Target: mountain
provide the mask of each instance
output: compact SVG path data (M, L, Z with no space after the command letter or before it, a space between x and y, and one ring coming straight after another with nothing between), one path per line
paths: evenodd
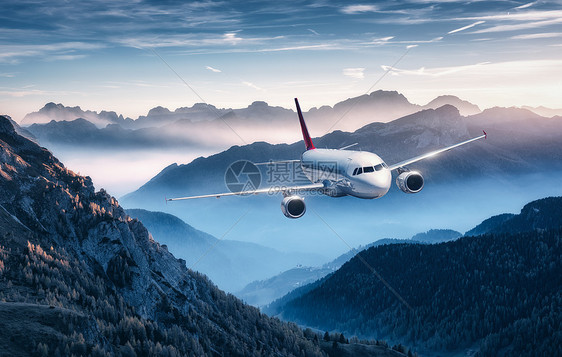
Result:
M33 134L42 145L49 146L58 146L63 145L68 147L93 148L104 148L136 150L150 148L175 148L195 146L195 141L190 140L186 137L171 137L164 141L158 130L146 129L137 129L139 130L126 129L119 125L115 124L109 124L103 128L99 128L90 121L81 118L68 121L64 120L60 121L53 120L45 124L32 124L26 129Z
M480 128L487 128L489 136L487 140L469 148L449 152L438 160L428 160L416 163L417 167L430 177L443 181L469 177L520 174L543 167L559 167L562 160L562 147L554 143L562 138L562 122L547 119L525 110L508 108L495 108L470 117L461 117L457 109L449 105L434 109L424 110L387 123L372 123L352 133L335 132L313 139L316 146L336 148L355 143L363 150L375 152L389 163L397 162L443 146L454 144L480 132ZM302 143L272 145L260 142L254 144L233 147L221 153L205 158L199 158L186 165L171 165L136 191L122 198L129 205L139 205L142 198L149 196L200 194L202 189L212 191L224 191L223 174L230 163L241 159L261 162L298 158L302 152ZM201 188L200 178L204 176L209 178Z
M318 255L302 253L285 253L253 243L224 239L218 239L206 233L199 231L173 215L161 212L154 212L138 209L126 209L127 214L142 221L145 226L157 241L176 256L186 261L187 267L205 274L221 289L230 292L238 291L251 281L267 278L276 274L281 270L287 270L299 264L317 264L326 259Z
M0 117L0 256L0 318L2 351L13 356L36 355L163 355L285 355L320 356L326 354L313 339L308 339L298 327L263 315L258 310L219 290L205 276L189 270L152 237L140 221L129 217L114 198L103 191L95 192L91 179L74 174L46 150L17 134L7 118Z
M292 110L269 105L262 101L255 101L246 108L236 109L220 109L208 104L198 103L190 107L183 107L172 111L167 108L159 106L151 109L146 116L140 116L134 120L112 112L83 111L80 107L66 107L61 104L48 103L37 112L27 114L21 125L33 126L33 131L43 145L58 145L71 143L83 134L78 126L76 132L72 131L73 126L58 127L51 122L71 122L81 118L91 122L99 132L90 132L86 138L92 138L81 145L104 148L111 147L138 147L144 139L147 146L161 147L166 148L205 145L213 145L213 139L208 137L209 132L220 133L222 140L229 146L242 142L247 143L258 141L280 142L280 138L285 138L284 142L299 140L299 130L294 130L296 113ZM348 99L329 107L313 108L305 114L310 125L318 132L331 132L335 128L341 130L354 130L373 122L387 122L423 109L434 109L445 104L458 105L463 113L479 112L474 105L453 96L440 96L424 107L410 103L402 94L395 91L385 91L379 90L370 94ZM52 128L64 131L60 133ZM110 126L118 126L108 130Z
M37 112L33 112L26 115L21 122L21 125L26 126L34 124L45 124L54 121L72 121L80 118L86 120L100 128L102 128L109 124L118 124L125 125L128 123L132 122L132 119L124 119L122 115L118 115L112 111L102 111L98 113L90 110L84 111L79 107L67 107L61 104L56 104L51 102L47 104Z
M562 267L560 263L562 252L562 229L550 224L552 217L558 217L562 207L562 198L551 198L530 203L521 218L529 225L524 232L496 233L478 237L464 237L457 240L436 245L397 244L372 247L360 253L334 273L310 286L306 286L276 307L283 319L322 330L332 327L344 333L415 344L422 351L432 355L470 349L479 344L479 356L515 355L521 356L556 355L562 350L562 336L558 333L562 310L557 307L562 301ZM532 218L525 215L532 212Z
M562 198L556 197L550 197L531 202L523 207L520 213L516 215L510 214L504 214L493 217L483 222L471 230L465 233L466 236L473 235L480 235L490 233L516 233L540 230L549 230L562 228Z
M440 243L449 241L454 240L462 236L462 233L453 230L445 229L433 229L423 233L419 233L415 235L410 239L413 241L422 243L431 244Z
M434 99L423 107L425 109L436 109L445 105L451 105L457 108L462 116L468 116L478 114L481 112L480 108L476 105L452 95L443 95Z
M535 107L526 106L522 106L521 108L526 109L544 117L551 118L557 116L562 116L562 109L556 109L548 108L543 106Z
M465 236L474 236L483 235L490 232L515 216L514 214L505 213L488 218L478 225L465 233Z
M237 296L249 304L258 307L263 307L284 296L293 290L306 285L323 278L338 269L357 254L362 251L370 247L374 247L389 244L428 244L439 243L456 239L462 236L462 233L451 230L439 230L435 229L424 233L417 234L410 239L394 239L390 238L380 239L370 244L353 249L331 261L318 267L310 266L301 266L290 269L265 280L254 281L245 286L243 289L236 293ZM270 308L264 311L272 311Z

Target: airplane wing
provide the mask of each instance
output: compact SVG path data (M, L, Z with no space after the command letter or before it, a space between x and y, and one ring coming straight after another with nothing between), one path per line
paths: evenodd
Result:
M252 164L256 166L271 165L287 163L299 163L302 161L298 159L293 159L295 160L284 160L272 161L257 163Z
M174 201L194 199L205 198L209 198L213 197L218 198L226 196L235 196L254 195L266 193L272 194L283 193L287 193L303 191L311 191L320 190L324 189L324 185L320 183L316 183L318 184L313 184L297 186L280 187L272 187L254 190L213 194L175 198L166 198L166 201Z
M416 162L436 155L440 153L448 151L452 149L483 138L487 138L487 132L483 131L484 134L479 136L462 142L451 146L434 151L420 156L416 157L400 162L393 165L389 165L389 169L394 170L399 168Z

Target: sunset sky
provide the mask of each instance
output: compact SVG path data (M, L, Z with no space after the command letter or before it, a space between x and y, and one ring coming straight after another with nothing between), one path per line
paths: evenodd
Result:
M482 107L531 105L562 108L562 1L489 1L421 0L372 2L326 1L202 1L185 3L181 1L142 1L120 2L102 0L82 2L21 0L3 2L0 14L0 113L10 115L17 121L51 101L90 110L110 110L134 118L159 105L173 109L204 101L218 107L242 108L257 100L292 109L293 97L299 97L303 108L326 105L379 89L399 91L415 104L424 104L440 94L454 94Z

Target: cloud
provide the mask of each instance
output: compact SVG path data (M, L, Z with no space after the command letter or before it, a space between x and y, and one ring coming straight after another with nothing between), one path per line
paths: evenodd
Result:
M344 68L342 72L343 74L344 75L353 78L358 79L362 79L364 78L364 74L365 68Z
M254 51L256 52L271 52L286 51L303 50L307 50L328 49L332 49L334 46L331 44L321 44L317 45L308 45L289 47L272 48L266 49L260 49Z
M209 66L204 67L208 70L209 70L216 73L221 73L222 71L218 69L214 68L210 66Z
M532 6L536 4L537 2L538 1L533 1L535 2L528 3L514 8L517 9L524 9Z
M476 34L482 33L503 32L516 31L532 29L539 28L562 23L562 17L556 19L540 21L526 22L518 24L512 25L499 25L492 27L479 30L472 33Z
M45 58L49 61L55 61L59 60L68 61L73 60L82 59L87 57L87 55L79 54L81 55L73 55L67 54L69 55L56 55Z
M244 81L241 83L251 88L255 89L259 91L263 91L265 90L260 87L252 83L247 81Z
M223 36L223 38L225 42L230 44L235 45L241 42L243 39L239 37L236 36L238 35L234 32L228 32L230 33L225 33Z
M341 13L342 12L346 14L355 14L369 12L375 12L379 9L376 6L372 5L349 5L341 9Z
M391 66L382 65L381 68L385 71L389 71L395 75L411 75L416 76L439 77L444 76L455 73L463 71L472 70L478 67L485 66L490 64L490 62L484 62L471 65L469 65L437 68L427 69L424 66L416 70L408 70L395 68Z
M525 34L513 36L512 35L511 39L520 40L536 39L547 38L551 38L562 37L562 33L537 33L535 34Z
M394 36L387 36L389 37L377 38L372 41L372 45L373 44L379 45L386 44L391 40L394 39Z
M319 34L318 32L314 30L309 28L308 30L307 28L307 30L316 35L320 35Z
M73 52L95 50L106 47L104 45L97 43L73 42L63 42L44 45L0 45L0 62L12 62L22 57L40 57L45 59L58 60L65 60L82 58L83 54L73 54Z
M480 24L485 23L485 21L479 21L470 25L459 28L456 29L448 32L448 34L452 34L455 33L471 28Z
M562 17L562 10L545 10L543 11L529 11L513 13L503 13L490 15L474 16L470 17L470 16L459 18L453 18L452 20L458 21L469 20L496 21L536 21L550 19L558 19Z

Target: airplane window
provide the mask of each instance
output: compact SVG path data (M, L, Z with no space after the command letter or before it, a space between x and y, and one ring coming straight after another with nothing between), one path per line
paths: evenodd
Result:
M361 174L363 172L362 169L363 168L358 168L357 171L357 175Z
M355 168L352 174L352 175L356 175L358 170L358 168Z
M382 165L384 168L388 169L388 165L387 164L383 162Z
M377 172L378 171L382 170L383 166L382 164L377 164L379 165L374 166L374 168Z
M364 173L370 173L375 171L373 167L371 166L367 167L364 167L363 170Z

